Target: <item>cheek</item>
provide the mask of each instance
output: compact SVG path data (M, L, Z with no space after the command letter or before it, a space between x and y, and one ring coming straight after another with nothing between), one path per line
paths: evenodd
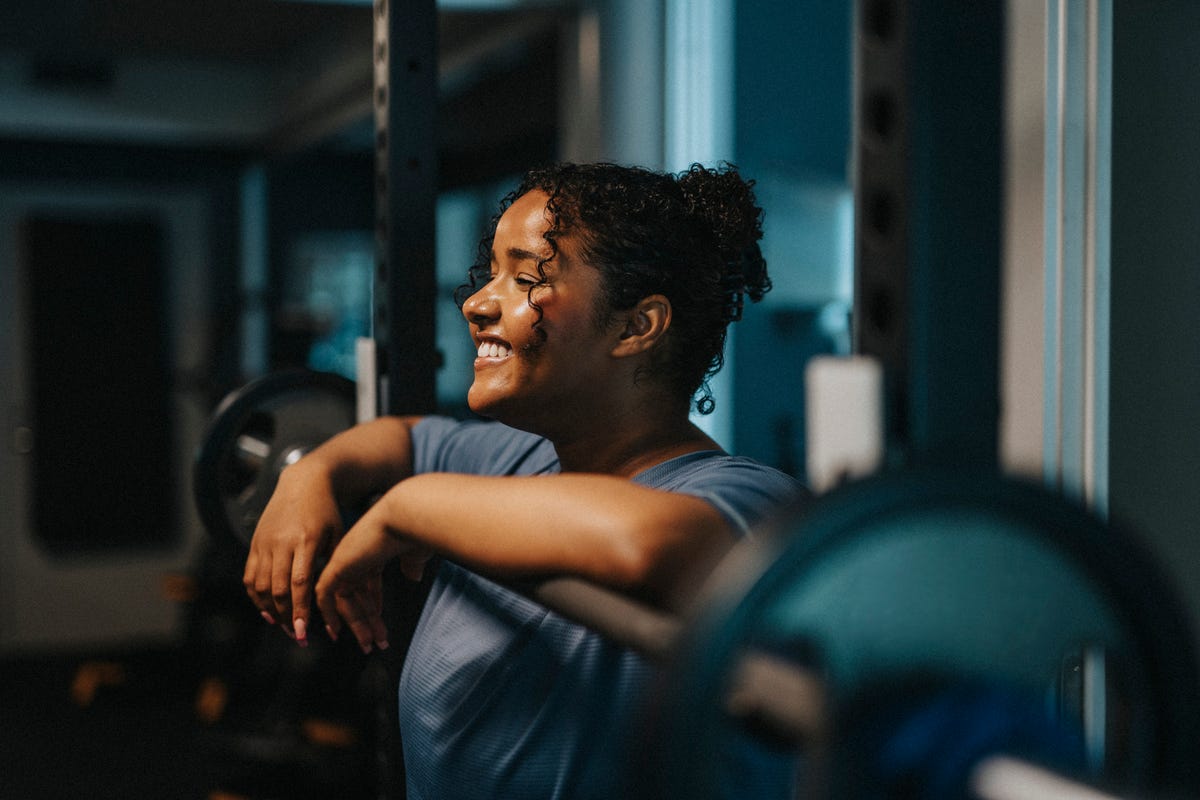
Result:
M540 318L541 322L540 327L548 332L552 338L579 339L595 332L595 316L594 309L585 298L573 293L559 293L548 291L534 297L540 310L528 308L529 318L531 322Z

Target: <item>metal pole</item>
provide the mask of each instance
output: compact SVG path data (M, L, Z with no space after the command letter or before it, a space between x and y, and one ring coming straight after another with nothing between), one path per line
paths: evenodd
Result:
M878 359L885 369L888 449L893 463L927 463L995 469L997 463L999 294L1001 244L1003 3L964 3L954 0L860 0L857 8L855 50L855 127L856 219L855 350Z
M373 333L378 354L380 412L388 414L432 412L436 407L435 373L439 363L434 330L436 289L435 226L437 191L437 16L435 0L374 0L374 91L376 174L376 264Z

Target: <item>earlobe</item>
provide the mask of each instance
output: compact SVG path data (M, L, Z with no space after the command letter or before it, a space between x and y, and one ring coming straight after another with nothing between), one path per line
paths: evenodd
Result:
M651 295L641 300L625 317L625 323L613 352L614 356L622 357L644 352L654 347L661 339L670 326L672 311L670 302L664 295Z

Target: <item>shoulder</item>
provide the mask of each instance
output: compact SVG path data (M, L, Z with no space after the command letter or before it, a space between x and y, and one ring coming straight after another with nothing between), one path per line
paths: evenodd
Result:
M660 464L637 476L635 480L653 488L696 496L709 502L740 532L744 533L764 519L783 509L804 501L810 495L805 486L788 474L749 458L710 451L686 455Z
M487 475L516 475L557 470L558 460L553 446L544 438L491 421L481 420L457 420L448 417L430 416L423 419L412 428L414 467L415 473L436 472L453 472Z

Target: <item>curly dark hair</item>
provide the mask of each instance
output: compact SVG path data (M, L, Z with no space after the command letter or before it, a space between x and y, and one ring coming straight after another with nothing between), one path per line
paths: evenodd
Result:
M550 261L557 253L558 238L576 235L581 259L601 272L604 308L597 309L598 320L634 307L643 297L658 293L669 298L674 316L663 347L658 350L649 367L687 402L698 395L695 409L705 415L716 407L706 380L722 367L727 324L740 318L745 296L756 302L772 287L758 243L762 236L762 211L754 197L752 180L743 179L732 164L709 168L696 164L679 174L664 174L637 167L604 164L560 164L528 171L518 187L506 196L480 243L476 262L469 269L467 282L454 293L460 307L490 276L491 249L499 218L518 197L536 189L546 192L552 223L545 236L551 247ZM537 264L542 283L546 280L544 262Z

